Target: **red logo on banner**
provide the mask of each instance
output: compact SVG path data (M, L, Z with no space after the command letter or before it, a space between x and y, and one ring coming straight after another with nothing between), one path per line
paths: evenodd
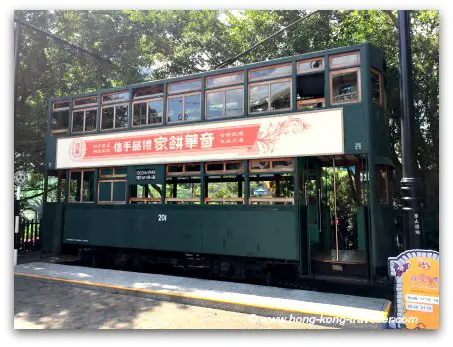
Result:
M85 156L86 152L86 148L85 141L82 139L75 139L71 142L70 149L70 155L74 160L78 160L81 159Z

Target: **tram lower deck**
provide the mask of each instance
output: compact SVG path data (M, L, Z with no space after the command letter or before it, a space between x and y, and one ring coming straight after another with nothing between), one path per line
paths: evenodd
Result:
M44 207L44 229L48 235L44 239L44 250L55 251L58 245L65 244L104 258L119 256L139 262L160 262L209 267L214 273L243 278L250 272L263 276L288 271L292 276L372 281L385 274L385 254L392 252L391 228L392 224L391 206L382 204L389 193L389 166L377 165L374 174L378 175L376 179L370 180L369 159L364 156L328 156L156 165L145 167L120 167L79 170L69 170L59 176L59 190L66 195L59 203L47 203Z

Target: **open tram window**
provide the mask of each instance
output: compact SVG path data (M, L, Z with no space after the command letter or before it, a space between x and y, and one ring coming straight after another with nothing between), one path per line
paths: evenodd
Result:
M70 102L69 100L65 101L52 102L51 119L51 134L55 136L64 135L67 133L69 124L70 112L69 110Z
M330 72L330 82L331 104L338 104L355 103L360 102L360 75L359 68L348 68L350 69L336 70Z
M281 159L274 159L270 160L266 159L249 160L249 171L252 173L257 172L255 173L275 171L282 172L294 172L294 160L290 158L283 158Z
M243 196L245 190L245 186L244 179L243 175L225 175L220 176L206 176L206 184L207 188L205 200L205 204L243 204L244 201Z
M163 192L162 184L139 184L135 185L130 185L129 192L129 203L134 204L160 204L162 200L162 196Z
M165 202L168 204L199 204L201 195L201 181L200 176L174 176L167 179L166 182L166 195Z
M297 110L307 111L321 108L325 107L325 83L324 72L319 73L315 73L302 75L297 77Z
M95 170L71 170L69 173L69 202L94 202L94 197L95 193L94 184Z
M125 128L128 126L129 106L127 102L129 98L129 92L125 91L123 92L119 92L106 94L102 96L102 100L101 123L101 130L108 130L120 128Z
M262 174L250 174L249 179L250 194L249 203L251 205L294 205L294 175L287 173L264 173Z

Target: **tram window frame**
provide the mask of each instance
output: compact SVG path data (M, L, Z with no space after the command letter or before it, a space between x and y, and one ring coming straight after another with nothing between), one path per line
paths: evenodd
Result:
M98 116L97 111L97 107L93 107L85 108L79 107L81 108L73 109L71 116L71 133L75 134L84 133L91 133L96 132L97 128L97 118ZM74 115L75 113L79 113L83 111L83 115L82 130L78 131L74 131ZM94 129L90 130L86 130L86 124L87 112L92 112L90 111L95 111L94 125Z
M127 180L125 179L112 178L108 179L99 179L98 181L97 198L97 203L100 204L126 204L127 198ZM110 183L110 199L108 200L100 200L100 197L101 185L106 183ZM123 200L116 200L114 199L115 193L115 184L124 184L124 196Z
M244 176L241 174L230 173L223 175L214 174L205 176L206 192L205 190L204 202L208 205L217 204L244 205L245 181ZM214 191L213 187L225 185L225 188L227 187L229 183L234 183L236 192L236 194L232 193L231 196L221 197L210 196L211 194L215 195L221 190ZM228 189L225 189L226 193L229 194Z
M389 197L389 166L381 164L377 164L375 167L375 175L376 199L379 204L388 205L390 200ZM382 176L383 172L385 175L385 177Z
M329 81L330 101L330 105L339 105L346 104L361 103L361 78L360 67L354 67L350 68L335 70L331 70L329 74ZM335 76L349 74L351 73L356 73L357 96L357 100L343 101L339 101L335 102L334 97L342 94L334 95L334 80Z
M161 204L163 195L163 184L130 184L129 187L129 191L128 204ZM154 196L153 191L157 192L158 197ZM159 192L155 186L158 186L160 190L160 194ZM139 194L139 186L141 189L141 194ZM135 188L135 193L132 192ZM142 194L144 196L137 196ZM134 193L136 196L132 196Z
M82 108L83 109L87 108L96 107L98 103L98 98L99 97L96 95L85 97L73 99L72 103L73 107L73 110ZM77 104L78 101L89 100L91 99L94 99L94 101L92 102Z
M281 77L291 76L292 74L292 63L283 63L279 64L271 65L248 70L248 79L250 82L254 82L258 81L276 79L281 79ZM255 72L268 70L272 70L278 68L282 68L280 67L285 67L289 68L289 71L275 74L270 73L269 75L254 77L252 77L253 73Z
M249 176L249 190L250 194L249 199L249 205L294 205L295 201L295 176L294 172L286 172L282 173L270 172L265 173L251 173ZM272 196L267 197L257 196L253 196L253 191L252 184L255 182L276 182L275 191ZM292 182L292 188L290 183L291 198L287 196L283 197L281 195L280 181L285 181Z
M244 115L244 89L243 84L239 86L232 86L224 88L211 89L205 91L205 113L206 119L217 119L228 118L239 117ZM227 114L228 110L227 105L227 94L232 91L236 91L240 89L241 95L241 99L239 105L241 108L239 113L231 115ZM216 93L222 93L223 100L222 105L222 115L210 115L209 113L208 100L208 96Z
M58 136L67 133L71 123L70 104L70 100L63 100L61 101L56 101L52 102L51 110L50 131L51 135ZM63 125L59 125L59 120L63 120L67 118L66 125L62 121ZM63 116L58 117L58 114L63 115ZM59 104L63 104L62 106L58 106ZM68 114L65 117L64 113Z
M137 128L148 126L155 126L162 125L163 123L163 117L164 119L163 113L165 105L164 101L165 100L161 97L157 98L144 99L138 99L132 102L132 127ZM149 113L150 109L150 103L154 103L155 102L161 102L160 122L150 123L149 121L150 117ZM136 121L135 108L137 104L145 104L146 108L146 123L144 124L136 124ZM140 121L141 123L141 119L140 117Z
M176 176L193 176L200 175L201 173L201 163L177 163L173 164L167 164L166 167L166 175L171 177ZM170 172L168 168L172 166L180 166L182 167L182 171L180 171ZM191 166L197 166L197 164L200 168L200 169L196 171L190 170L186 170L186 167Z
M168 95L172 95L187 94L188 92L201 91L202 87L202 82L201 78L197 78L199 79L193 79L180 81L176 82L168 83L167 87L167 91ZM189 84L194 82L198 82L199 86L185 88L185 89L176 90L172 91L171 88L178 85L185 84Z
M120 104L109 104L105 106L103 105L101 108L100 131L111 131L117 129L124 129L128 127L129 117L129 103L122 103ZM104 128L103 126L104 114L104 110L108 108L113 108L113 126L108 128ZM124 126L117 127L116 124L117 112L117 108L119 108L120 107L126 107L126 122Z
M371 95L372 101L376 104L381 106L383 97L382 96L382 73L378 70L374 68L372 68L370 69ZM373 89L373 76L378 76L378 80L379 88L378 87L379 96L378 101L376 101L373 92L374 94L375 89Z
M77 170L69 170L68 177L68 185L69 183L68 190L68 203L93 203L95 202L94 198L96 193L95 188L95 169L79 169ZM84 175L88 172L92 173L92 179L90 184L92 185L92 200L85 200L84 197L84 182L85 184ZM78 199L71 199L73 198L71 190L71 185L73 181L72 177L74 173L80 173L80 189L79 196L74 196ZM76 195L78 188L78 183L76 189ZM75 178L76 183L79 178Z
M118 104L122 104L128 102L130 99L130 95L128 90L121 90L123 91L104 93L101 97L101 104L103 105ZM105 100L104 98L112 96L113 95L119 95L119 96L123 95L123 97L117 98L119 99L109 100Z
M157 99L162 97L164 94L164 84L157 84L149 86L140 88L138 88L134 89L133 94L133 100L153 99ZM155 89L159 88L160 86L161 91L159 92L152 92L145 94L140 95L136 95L141 92L152 91Z
M297 61L296 65L297 69L296 68L298 76L299 75L304 74L308 74L314 72L318 72L323 71L325 70L324 61L324 57L316 57L314 58L306 59L298 61ZM321 63L319 67L315 68L310 67L309 69L304 69L300 66L303 64L314 62L315 61L320 61Z
M293 101L293 97L292 78L285 78L281 79L275 79L258 82L250 83L248 85L248 113L251 115L257 114L261 114L273 112L280 112L287 111L292 109ZM290 101L289 107L285 108L275 109L271 109L272 101L272 85L280 83L285 83L283 82L289 83L290 93L289 97ZM256 87L263 86L267 86L267 109L260 111L252 111L252 107L251 102L252 102L251 95L251 88Z
M202 97L201 91L197 91L197 92L186 93L182 94L178 94L172 95L167 97L166 108L167 106L167 124L174 124L191 122L200 121L201 119L201 112L202 107L201 95ZM199 97L199 112L196 118L191 119L171 120L170 107L170 101L175 99L182 98L182 115L184 115L185 117L186 111L186 97L197 96Z
M211 89L228 86L239 85L243 84L244 80L244 71L236 71L234 72L210 76L205 77L205 81L206 89L213 90ZM230 76L238 76L236 75L240 75L239 79L228 82L222 82L222 79L226 79ZM214 81L214 84L210 85L210 81ZM216 85L216 80L218 81Z
M100 168L99 171L99 177L102 178L124 177L128 176L127 175L127 168L125 167L106 167L104 168ZM102 171L106 171L107 170L111 170L112 173L110 174L106 174ZM123 173L118 173L116 172L120 170L125 170L125 172Z
M295 166L295 162L294 158L276 158L274 159L254 159L249 161L249 167L248 169L250 173L267 173L282 172L280 173L294 172ZM279 162L281 161L291 161L292 165L285 168L274 168L275 162ZM260 169L252 168L253 164L257 162L262 162L269 163L269 167L267 168Z
M234 174L240 174L244 173L245 170L245 166L243 161L216 161L212 162L206 162L205 165L205 173L208 174L213 175ZM228 164L239 164L241 165L240 169L227 169ZM223 168L222 170L209 169L210 164L211 165L220 165L218 164L222 164Z
M331 69L338 68L342 68L351 66L360 65L360 51L354 51L352 52L347 52L336 54L329 55L329 66ZM334 59L345 57L356 56L356 60L355 61L339 63L334 63Z
M167 178L165 182L166 187L165 200L165 204L200 204L201 199L202 195L201 179L201 175L182 175L176 176L176 175ZM178 184L195 184L199 187L192 187L192 191L199 189L199 195L195 197L194 196L182 198L178 197ZM192 179L199 182L183 182L186 181L192 181ZM174 193L176 189L176 195Z

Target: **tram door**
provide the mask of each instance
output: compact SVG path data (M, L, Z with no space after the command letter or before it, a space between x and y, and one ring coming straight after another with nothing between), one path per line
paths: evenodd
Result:
M305 200L306 212L305 227L307 239L308 252L308 271L310 275L320 276L351 277L367 277L367 258L365 242L366 226L366 206L362 206L360 197L361 193L360 174L357 170L358 166L355 162L347 162L338 157L335 161L332 156L322 161L314 158L306 161L303 173L303 195Z

